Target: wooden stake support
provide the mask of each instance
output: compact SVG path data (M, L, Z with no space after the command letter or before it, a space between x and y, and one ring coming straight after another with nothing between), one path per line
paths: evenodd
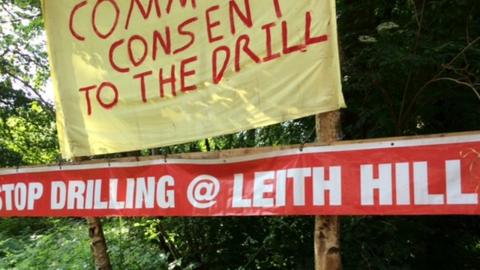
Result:
M342 269L340 249L340 222L338 216L315 216L314 235L314 244L315 270L338 270ZM340 111L334 111L316 115L316 131L317 141L323 143L330 144L336 141L340 134Z
M101 222L99 218L94 217L86 218L89 228L89 235L91 242L91 248L94 259L95 265L95 270L111 270L112 268L110 262L109 256L107 251L107 247L105 239Z
M108 249L106 243L100 218L94 217L87 217L86 220L89 227L88 231L89 233L91 251L94 258L95 270L112 270L110 259L108 253ZM75 162L81 162L86 158L79 157L72 160Z

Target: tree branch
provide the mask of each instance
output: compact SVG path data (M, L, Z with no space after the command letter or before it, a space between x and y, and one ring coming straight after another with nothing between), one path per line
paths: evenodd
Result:
M425 0L422 1L422 6L419 14L418 15L417 8L414 1L412 1L413 3L416 21L417 21L417 29L415 43L412 54L415 56L417 53L417 51L420 40L421 33L423 26L422 27L423 22L425 6ZM400 109L398 115L398 119L396 124L397 128L397 133L401 132L401 128L403 121L404 115L404 108L405 108L408 91L411 81L413 74L413 70L410 70L407 80L404 87ZM400 135L402 134L398 134L396 135Z
M21 83L27 88L35 94L39 100L43 108L47 109L48 113L52 115L53 117L53 110L50 103L45 100L39 92L38 90L33 87L26 81L20 78L14 74L10 73L9 71L5 70L5 73L17 81Z
M452 64L460 57L470 48L474 45L480 40L480 36L469 43L450 61L446 64L442 65L442 69L421 87L416 93L412 99L408 107L405 111L405 114L402 115L402 118L399 118L399 122L403 121L404 115L408 115L411 111L419 96L423 93L427 86L436 81L447 80L448 77L440 78L444 71L452 68ZM453 78L448 78L449 81L459 82L463 85L467 84L470 89L474 88L473 89L475 94L478 96L478 92L475 87L471 84L465 83Z
M440 78L433 79L426 83L425 86L426 86L432 83L440 81L449 81L457 83L457 84L465 86L471 89L475 94L480 101L480 93L472 84L458 80L453 78L447 77L442 77Z

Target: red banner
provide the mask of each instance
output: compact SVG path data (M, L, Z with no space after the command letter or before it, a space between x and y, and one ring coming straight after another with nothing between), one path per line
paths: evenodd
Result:
M448 137L360 143L286 150L227 159L197 160L164 159L149 161L104 163L34 168L8 169L0 171L0 216L216 216L293 215L373 215L480 214L479 199L480 167L480 134L466 134Z

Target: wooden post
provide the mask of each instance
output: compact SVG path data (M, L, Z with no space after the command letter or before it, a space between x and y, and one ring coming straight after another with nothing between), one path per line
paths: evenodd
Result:
M110 262L109 255L108 257L107 247L105 239L101 222L99 218L95 217L86 218L89 228L89 235L91 242L91 248L94 259L95 265L95 270L111 270L112 268Z
M315 270L338 270L342 269L340 249L340 222L338 216L315 216L314 235L314 244ZM329 144L337 140L340 134L340 111L334 111L316 115L316 131L317 141L320 142Z
M112 270L110 260L108 255L106 241L104 236L102 224L100 219L96 217L87 217L86 220L89 227L89 234L91 251L94 258L95 270ZM78 162L82 161L82 158L74 158L73 161Z

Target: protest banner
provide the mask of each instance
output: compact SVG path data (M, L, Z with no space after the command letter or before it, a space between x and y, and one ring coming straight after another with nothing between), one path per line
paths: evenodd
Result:
M177 144L263 126L318 113L335 110L345 105L341 91L336 29L335 0L296 1L276 0L261 1L239 0L224 1L166 0L95 1L79 0L59 1L43 0L43 9L47 33L52 74L56 97L57 123L62 154L65 158L128 151Z
M245 216L268 215L378 215L479 214L480 146L480 135L476 133L445 137L346 144L327 146L311 146L222 159L164 159L72 165L2 170L0 174L0 216Z

